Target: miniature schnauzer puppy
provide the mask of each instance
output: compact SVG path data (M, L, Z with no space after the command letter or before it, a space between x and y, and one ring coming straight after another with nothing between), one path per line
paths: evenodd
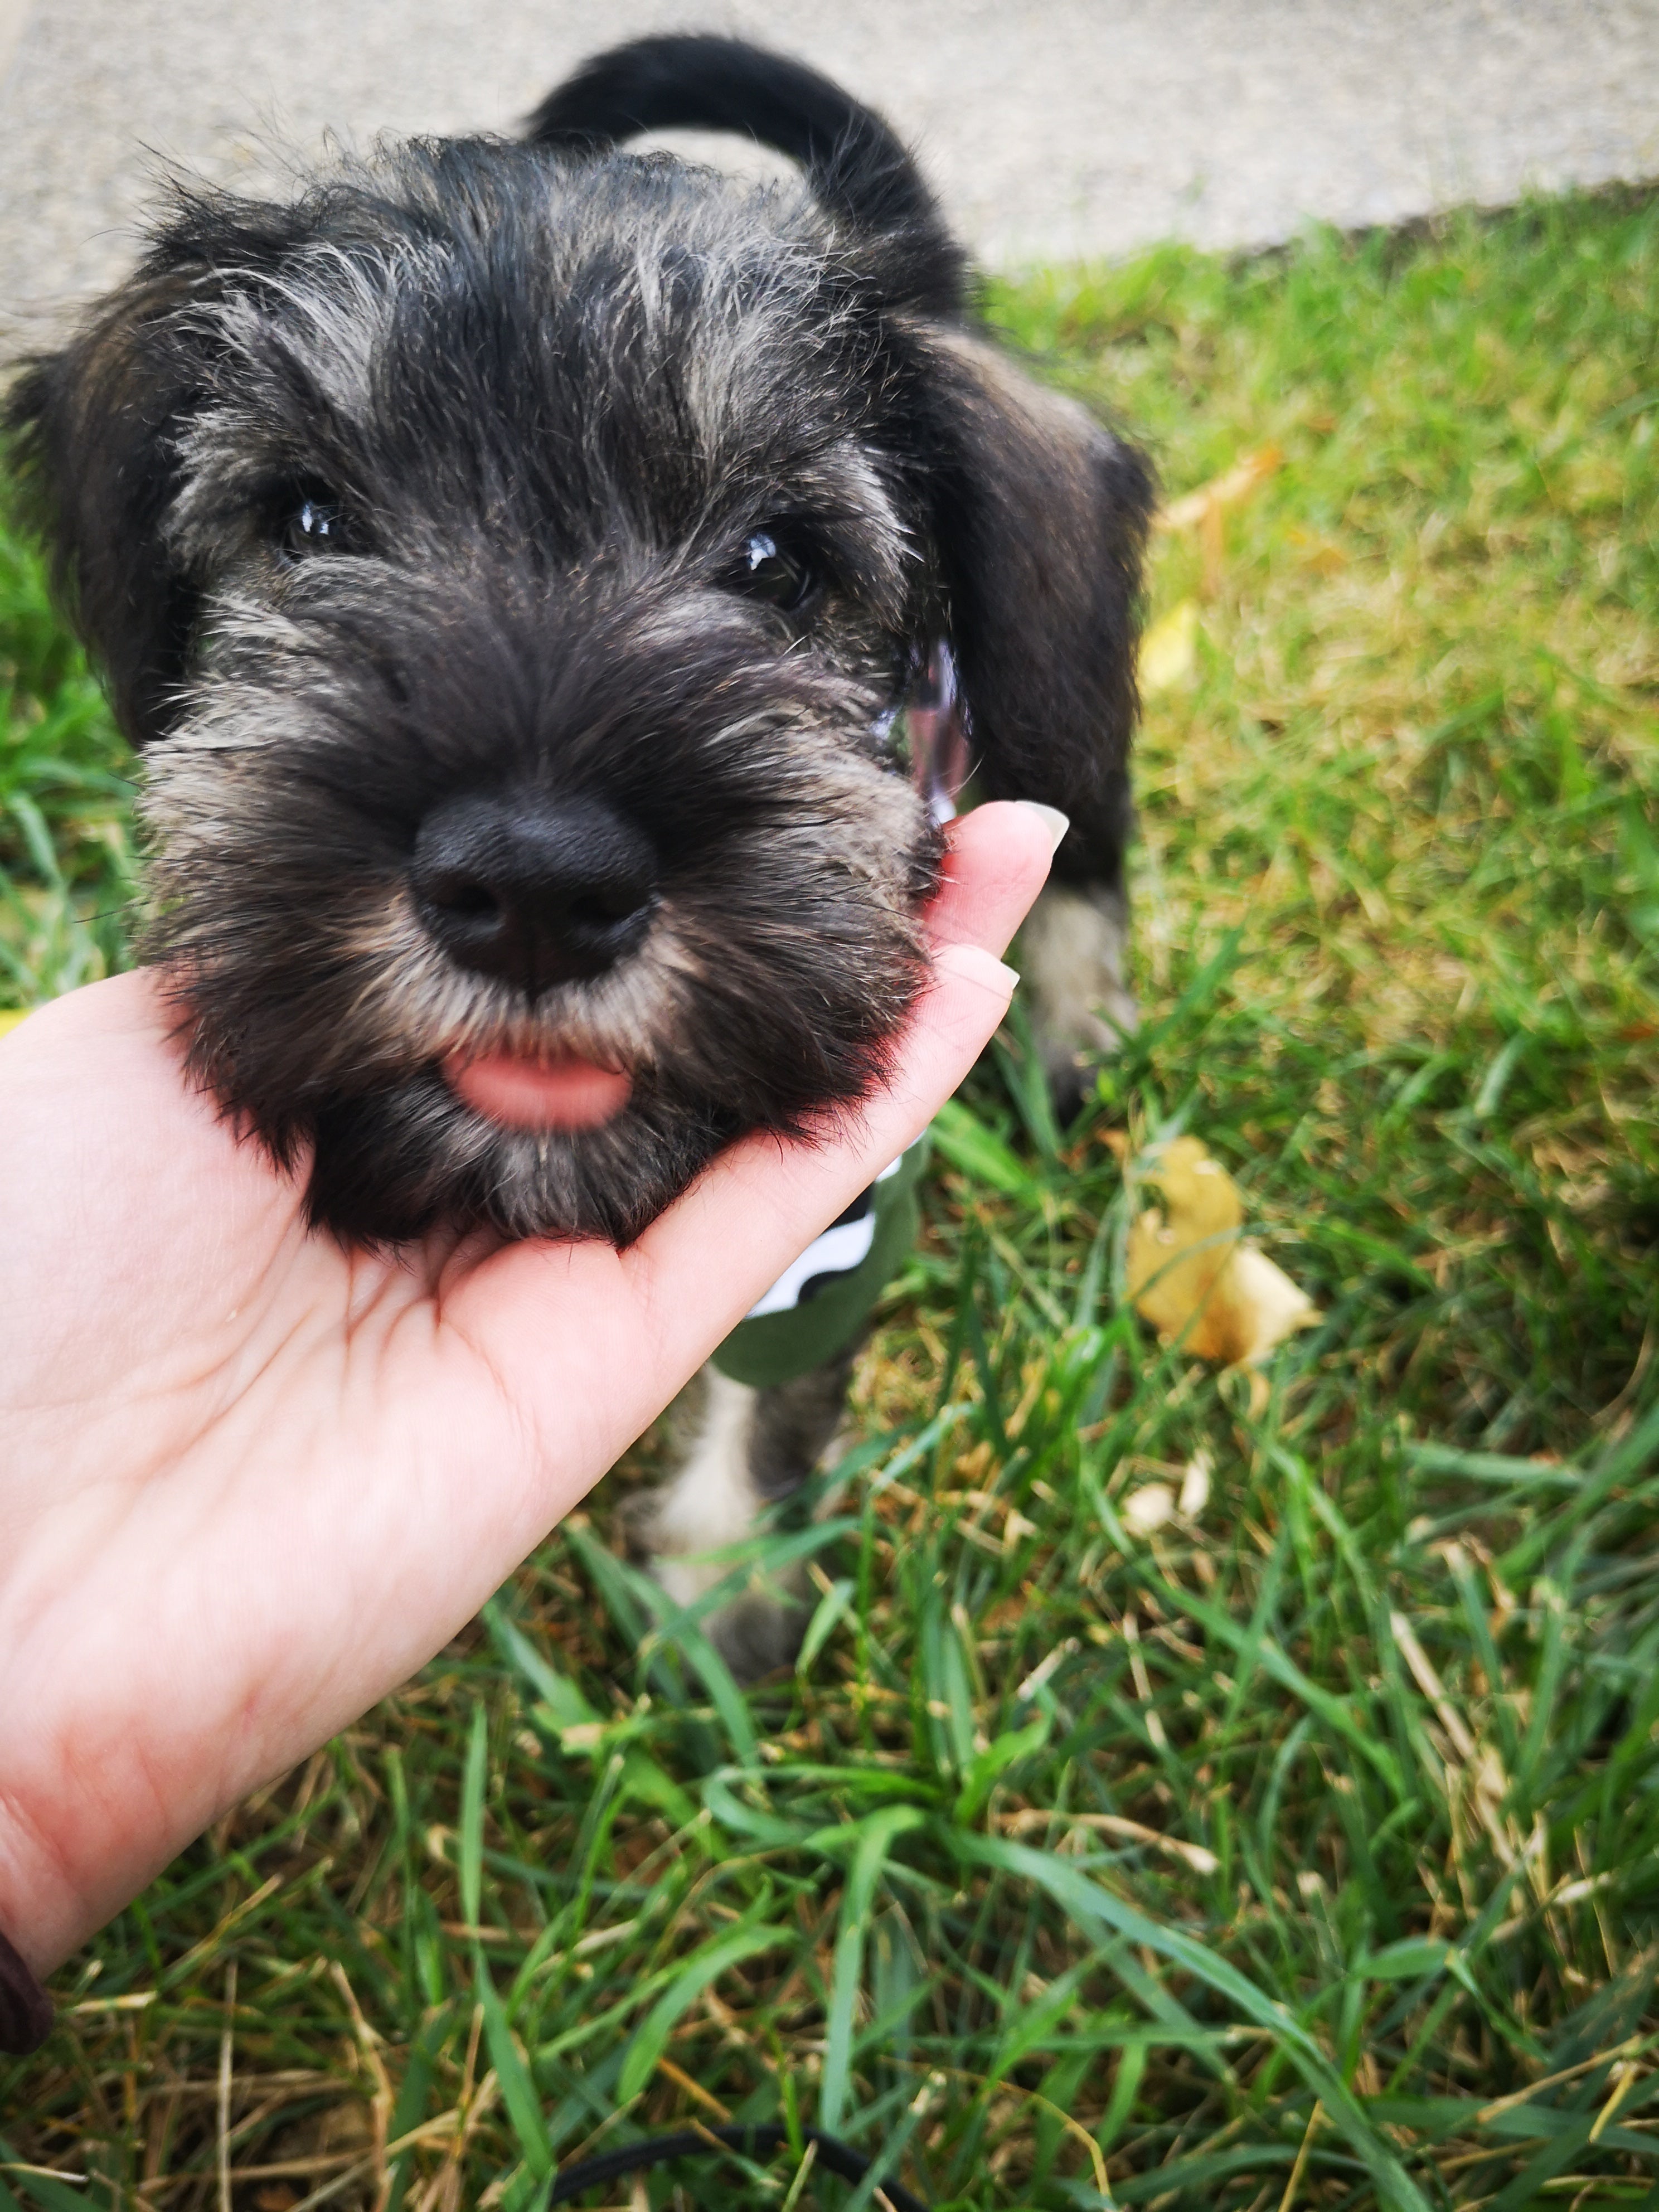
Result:
M918 915L939 877L939 757L965 746L978 794L1048 802L1073 823L1023 942L1035 1024L1062 1109L1080 1097L1082 1059L1125 1027L1123 878L1138 579L1152 490L1144 461L1076 405L1036 385L975 329L963 258L905 149L882 120L809 70L732 40L665 36L604 54L547 98L524 140L414 141L333 168L283 204L179 187L136 274L14 388L9 422L63 592L143 763L151 956L167 969L193 1075L283 1164L307 1159L310 1218L344 1239L386 1243L485 1223L510 1236L636 1237L722 1147L749 1131L798 1132L876 1082L927 971ZM831 1437L860 1316L842 1315L802 1372L712 1378L704 1421L651 1538L671 1589L690 1598L721 1572L684 1561L743 1536L760 1504L799 1485ZM744 132L799 163L799 183L752 185L619 142L674 125ZM787 1650L776 1611L739 1603L717 1632L748 1674Z

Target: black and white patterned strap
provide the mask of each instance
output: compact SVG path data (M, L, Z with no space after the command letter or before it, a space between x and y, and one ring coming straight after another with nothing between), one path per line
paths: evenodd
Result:
M750 1320L792 1310L809 1302L830 1284L854 1272L869 1254L875 1239L878 1186L897 1173L903 1156L894 1162L798 1257L744 1317Z

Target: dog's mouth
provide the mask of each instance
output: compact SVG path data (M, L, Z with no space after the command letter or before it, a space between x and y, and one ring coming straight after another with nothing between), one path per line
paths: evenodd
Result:
M626 1108L632 1093L632 1079L626 1073L568 1051L539 1056L497 1048L472 1058L453 1054L443 1065L444 1077L455 1095L481 1117L505 1127L530 1130L574 1130L595 1127L612 1120Z

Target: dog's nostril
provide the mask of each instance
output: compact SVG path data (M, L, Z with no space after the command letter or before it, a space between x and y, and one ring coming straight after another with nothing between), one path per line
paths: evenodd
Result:
M512 983L532 996L552 984L599 975L636 947L646 933L656 896L654 850L642 830L603 803L591 799L557 799L535 792L511 792L449 799L422 823L410 870L411 890L428 933L458 964Z
M483 884L465 880L440 880L428 887L424 895L428 903L462 918L471 919L497 916L501 911L501 903L495 893Z
M603 927L624 920L634 911L637 902L629 888L623 887L609 894L596 892L579 896L571 902L569 912L572 920L580 925Z

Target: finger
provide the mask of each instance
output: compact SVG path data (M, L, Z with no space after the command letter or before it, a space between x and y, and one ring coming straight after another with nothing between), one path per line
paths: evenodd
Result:
M599 1454L619 1452L690 1376L797 1255L919 1135L969 1070L1006 1012L1016 978L981 947L957 944L939 948L933 981L905 1030L890 1079L858 1109L839 1119L827 1140L787 1140L764 1134L746 1139L726 1152L621 1256L600 1248L521 1244L489 1261L489 1356L552 1422L569 1422L568 1363L591 1371L600 1363L617 1387L592 1411L613 1434L592 1439ZM565 1328L559 1358L550 1363L546 1298L580 1307L575 1331ZM586 1297L571 1300L573 1273L585 1278ZM613 1346L626 1335L633 1357L618 1358Z
M1017 977L995 957L1041 889L1048 865L1053 829L1042 813L1017 805L988 805L954 828L932 981L901 1039L890 1079L854 1111L840 1115L827 1135L796 1143L762 1134L732 1146L623 1255L601 1246L532 1243L513 1247L488 1261L472 1286L486 1310L490 1358L551 1420L569 1419L567 1358L550 1362L545 1316L550 1301L582 1318L564 1331L562 1350L585 1372L603 1371L623 1384L588 1410L611 1435L589 1437L597 1454L618 1452L682 1385L798 1255L920 1135L970 1069L1006 1012ZM619 1359L615 1348L626 1337L633 1356Z
M934 981L907 1031L892 1078L852 1116L843 1117L832 1142L780 1147L775 1139L750 1139L722 1157L681 1204L656 1223L635 1251L647 1283L659 1265L672 1274L683 1249L700 1251L706 1280L714 1224L697 1218L702 1206L721 1209L735 1200L733 1261L757 1294L922 1132L972 1066L1006 1012L1017 976L997 959L1042 888L1065 820L1050 810L1013 803L987 805L951 826L944 888L928 916L934 943ZM732 1325L749 1308L738 1303L730 1316Z
M935 943L975 943L1000 955L1031 905L1046 878L1058 834L1064 836L1064 819L1056 811L1019 802L1000 802L980 807L949 826L943 886L928 911L927 925Z
M886 1084L835 1125L830 1139L788 1143L760 1135L737 1145L714 1164L685 1200L668 1211L635 1249L654 1267L674 1267L685 1252L700 1248L706 1267L708 1246L701 1241L715 1219L727 1221L746 1246L767 1245L745 1268L758 1291L882 1170L918 1137L970 1069L1006 1012L1017 978L1010 969L980 946L953 943L938 949L933 978L901 1042L899 1056Z

